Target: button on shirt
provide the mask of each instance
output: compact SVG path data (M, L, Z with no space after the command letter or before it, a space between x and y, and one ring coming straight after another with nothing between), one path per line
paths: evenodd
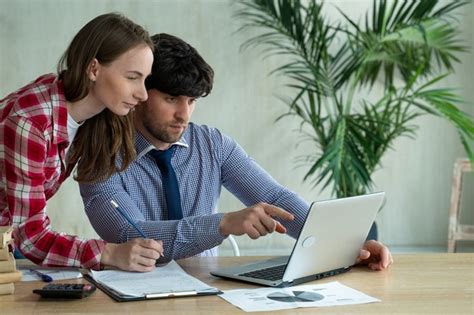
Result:
M176 149L171 161L178 180L184 219L172 221L167 220L166 204L161 181L161 175L154 158L147 153L154 148L138 131L136 137L137 159L123 172L117 173L104 182L92 184L81 184L81 194L83 198L87 215L98 234L106 241L121 243L141 236L110 204L110 200L114 200L136 222L149 238L163 240L165 259L178 259L195 255L216 255L215 247L225 239L217 230L224 213L218 213L218 200L223 186L247 206L262 202L278 206L294 214L296 220L288 222L282 222L287 228L291 236L297 237L310 205L300 197L279 184L251 158L244 151L234 140L223 134L217 129L190 123L180 140L174 144Z

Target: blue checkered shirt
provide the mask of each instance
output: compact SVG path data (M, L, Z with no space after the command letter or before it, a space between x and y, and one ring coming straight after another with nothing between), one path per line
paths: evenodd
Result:
M218 129L190 123L180 140L173 145L177 146L172 161L179 185L183 215L182 220L167 220L166 204L162 186L161 174L154 159L148 152L154 148L138 131L136 138L137 159L123 172L117 173L104 182L92 184L81 184L80 188L87 214L94 228L101 237L108 242L121 243L141 236L111 205L109 200L114 200L142 230L147 237L163 241L166 260L183 258L195 255L209 256L216 254L216 248L225 238L217 230L224 213L218 213L218 203L222 185L248 207L261 201L278 206L294 214L296 219L290 222L282 221L290 236L297 238L310 205L300 197L279 184L263 169L231 138L221 133Z

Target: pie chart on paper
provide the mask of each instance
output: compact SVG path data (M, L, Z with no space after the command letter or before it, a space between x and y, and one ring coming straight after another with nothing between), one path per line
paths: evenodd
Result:
M324 299L324 296L320 294L312 292L306 291L292 291L293 295L287 294L289 293L274 292L267 295L268 299L280 302L315 302Z

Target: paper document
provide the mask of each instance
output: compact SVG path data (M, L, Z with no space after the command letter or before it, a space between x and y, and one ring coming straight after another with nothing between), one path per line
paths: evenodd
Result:
M175 261L172 261L164 266L158 267L153 271L144 273L120 271L116 270L94 271L91 270L89 274L95 281L117 292L122 295L136 297L144 297L165 294L171 294L175 296L182 295L189 295L207 292L218 292L219 290L204 283L186 273Z
M338 282L331 282L326 284L314 285L305 285L283 288L242 289L225 291L220 297L247 312L264 311L269 311L294 308L317 307L324 307L340 305L361 304L366 303L379 302L381 301L349 287L343 285Z
M77 269L60 269L46 268L48 269L33 268L36 270L51 277L54 281L58 280L82 278L81 272ZM22 277L21 281L37 281L41 280L39 276L28 269L19 268L22 273Z

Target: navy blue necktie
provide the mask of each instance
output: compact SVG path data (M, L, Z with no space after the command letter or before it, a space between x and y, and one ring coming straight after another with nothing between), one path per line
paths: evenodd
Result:
M151 150L150 153L155 160L159 168L162 175L162 185L164 190L166 203L168 212L168 220L179 220L183 218L180 196L179 188L175 172L171 164L171 158L175 149L175 146L165 151Z

